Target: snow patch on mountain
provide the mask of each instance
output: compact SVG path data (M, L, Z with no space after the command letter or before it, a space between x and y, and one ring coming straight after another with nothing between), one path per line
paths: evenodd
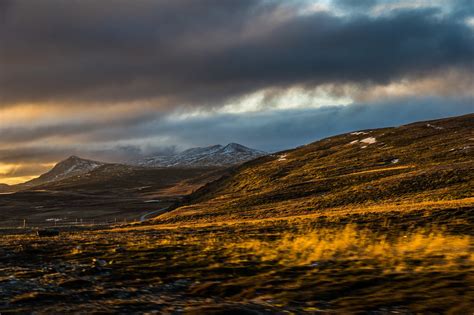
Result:
M437 126L430 124L426 124L427 127L432 128L436 130L442 130L445 128L438 126Z
M226 146L220 145L216 145L205 147L200 147L188 149L179 153L171 155L160 155L147 157L138 161L133 162L132 164L149 167L200 167L223 166L227 166L241 163L267 154L263 151L252 149L236 143L230 143Z
M372 144L376 143L377 142L375 137L370 137L360 140L361 143Z
M84 175L101 166L106 164L106 163L85 159L76 156L72 156L58 163L49 171L43 174L39 177L25 183L24 185L31 186L42 184L54 181L60 180L71 177L76 176Z

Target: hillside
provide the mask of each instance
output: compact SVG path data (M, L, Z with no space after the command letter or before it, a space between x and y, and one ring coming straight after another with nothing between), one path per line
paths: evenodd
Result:
M0 193L3 193L11 191L11 186L9 185L0 183Z
M22 188L26 187L32 187L65 179L72 177L80 176L88 173L101 166L105 165L107 163L85 159L75 156L70 156L70 157L56 164L52 169L36 178L24 183L17 186Z
M63 190L91 192L107 192L117 194L124 192L129 193L136 190L145 191L156 191L156 189L175 189L174 194L187 194L204 183L216 178L223 168L210 166L200 167L151 167L127 165L102 162L85 159L76 156L72 156L57 163L52 169L36 178L24 183L11 186L0 183L0 192L6 192L28 190L52 190L59 191Z
M58 218L65 222L73 221L79 218L84 220L109 221L117 219L137 220L145 213L167 207L182 196L190 193L205 184L217 178L222 174L220 169L209 169L193 168L187 169L169 168L163 169L134 167L115 164L104 164L85 174L72 176L61 180L52 181L13 193L0 195L0 226L16 226L26 218L29 224L40 226L48 223L47 219Z
M77 190L89 192L105 191L115 194L129 194L134 191L145 192L153 192L165 190L175 190L177 195L188 194L201 185L219 177L222 168L151 168L132 166L120 164L104 164L84 174L77 175L35 186L34 189L39 190L60 190L77 191Z
M62 228L60 237L37 238L34 228L7 229L0 238L0 302L0 312L27 312L34 308L44 313L81 313L98 311L109 313L218 314L469 314L474 308L474 197L473 162L474 114L461 117L417 123L400 127L358 131L321 140L305 146L256 159L225 171L225 175L191 194L182 206L174 210L144 222L129 224L70 226ZM173 200L154 201L185 187L218 178L222 169L179 182L180 173L172 175L173 168L155 169L104 165L90 172L86 181L80 176L68 178L45 187L61 191L25 191L0 198L1 215L10 216L29 208L36 215L42 214L38 207L47 208L40 219L50 218L56 206L69 215L71 210L82 214L86 210L98 221L97 212L104 211L101 220L107 218L133 219L124 215L132 213L143 215L167 207ZM131 188L127 186L131 175L138 183L148 186ZM110 193L93 194L96 189L110 189ZM170 179L169 186L159 183L163 177ZM187 175L196 169L188 168L181 173ZM8 208L14 202L22 202L14 209Z
M215 145L207 147L202 147L192 148L176 154L151 156L135 162L133 164L149 167L220 167L233 165L248 161L266 154L265 152L258 150L252 149L236 143L230 143L226 146L220 145Z
M52 169L38 177L24 183L11 186L4 184L0 184L0 192L20 191L26 189L54 189L58 190L65 189L92 189L96 190L101 188L121 190L142 185L154 184L157 180L155 175L159 176L165 187L170 179L177 178L182 179L195 177L201 175L206 176L216 170L248 161L266 154L262 151L251 149L236 143L231 143L225 146L220 145L198 148L192 148L176 154L151 156L143 159L125 164L107 163L81 158L77 156L72 156L57 163ZM163 170L167 167L171 170Z
M259 158L231 170L223 178L204 187L189 197L187 205L158 218L156 222L164 223L189 222L208 222L235 219L271 218L309 214L325 214L346 211L365 213L373 207L374 211L379 211L380 206L394 210L403 208L418 209L428 207L441 208L455 206L473 206L474 198L474 114L427 122L421 122L398 127L359 131L328 138L298 148Z
M184 169L176 168L147 168L127 166L118 164L104 164L87 173L73 176L30 187L25 187L13 193L5 194L0 194L0 226L18 226L25 218L30 225L43 226L48 224L48 220L57 219L62 223L75 221L76 219L99 222L119 220L139 220L144 214L167 207L174 203L184 195L188 194L205 184L218 178L222 173L222 169L210 168L188 168Z
M66 224L78 220L92 222L122 220L139 220L146 214L167 208L185 195L189 194L203 185L220 177L222 173L222 168L149 168L117 164L103 163L74 157L70 157L54 166L51 170L37 178L26 183L12 186L6 186L4 190L0 187L0 226L17 226L26 219L30 225L43 226L54 220Z

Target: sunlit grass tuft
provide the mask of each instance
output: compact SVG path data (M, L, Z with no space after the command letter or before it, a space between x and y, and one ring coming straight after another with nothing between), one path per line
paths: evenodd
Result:
M406 272L447 271L472 266L474 262L474 239L468 235L453 235L440 228L422 229L390 235L365 228L359 228L355 225L348 225L342 228L322 228L318 229L300 226L296 231L291 231L270 235L235 235L224 233L189 234L185 235L171 233L159 239L149 240L129 241L126 247L130 250L150 250L178 246L202 253L212 253L221 252L228 263L245 263L247 259L287 267L310 266L327 266L333 263L348 263L355 268L376 268L388 273L395 272Z
M270 261L287 266L317 265L336 261L350 261L355 264L364 264L380 267L388 272L438 270L454 268L464 265L469 265L474 262L473 241L470 236L461 236L449 235L436 231L421 231L413 232L390 239L383 235L379 235L367 229L358 229L354 226L349 225L343 229L324 229L295 233L288 233L276 240L272 241L250 240L234 243L228 247L230 250L251 253L263 261Z
M387 220L369 226L352 223L346 224L329 220L322 227L319 222L308 220L291 220L265 221L194 228L158 228L152 225L145 229L76 231L62 233L60 237L40 239L31 234L5 235L0 238L0 261L4 263L9 277L13 275L20 279L32 276L39 283L50 283L52 275L67 284L77 284L77 278L103 285L95 298L108 303L116 303L115 295L104 294L108 290L126 295L138 291L146 302L156 292L163 294L182 292L172 303L193 303L199 298L207 304L209 296L230 301L262 301L278 307L293 307L292 301L301 301L301 308L296 309L295 313L313 309L315 305L336 310L340 313L354 313L361 310L376 309L395 303L422 313L427 312L427 305L436 305L441 309L471 309L472 286L472 273L474 265L474 240L472 235L454 232L447 227L431 225L424 228L409 226L402 228ZM45 297L4 292L11 299L30 299L28 303L37 303ZM68 287L63 293L81 295L82 287Z

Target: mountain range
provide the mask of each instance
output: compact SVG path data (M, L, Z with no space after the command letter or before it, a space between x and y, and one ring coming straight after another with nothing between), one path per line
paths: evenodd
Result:
M397 127L356 131L327 138L294 149L267 155L232 168L219 180L208 184L186 198L189 204L156 218L160 222L216 222L247 218L253 219L283 217L306 214L331 215L344 212L353 214L369 212L372 206L373 211L405 209L437 209L471 207L474 200L474 114L458 117L415 123Z
M148 157L135 162L136 165L150 167L205 167L228 166L238 164L267 154L268 153L258 150L249 148L236 143L230 143L225 146L221 145L216 145L205 147L192 148L176 154L168 155L157 155Z
M70 177L79 176L83 175L92 171L97 168L106 164L107 163L85 159L81 158L77 156L70 156L70 157L56 164L52 169L36 178L29 181L21 185L27 187L40 185L48 182L59 181Z
M133 179L135 173L143 173L142 168L162 168L179 169L179 173L184 168L194 168L198 169L207 168L213 169L227 167L248 161L266 154L265 152L249 148L236 143L231 143L225 146L221 145L192 148L179 153L168 155L154 155L140 160L122 164L103 162L81 158L77 156L71 156L55 165L52 169L36 178L22 184L11 186L4 184L0 184L0 192L5 192L24 189L43 187L45 185L50 185L47 187L62 187L65 185L68 187L89 182L102 182L107 179L123 177L129 176ZM195 176L195 172L189 171ZM204 169L204 173L209 172Z
M190 314L267 314L282 313L276 306L288 304L300 307L289 309L296 314L328 313L345 314L433 313L467 314L473 309L472 250L474 215L474 114L387 128L359 130L326 138L293 149L270 154L228 167L165 167L142 166L105 163L70 157L36 180L45 182L24 190L0 196L0 231L12 231L0 236L0 264L16 281L0 280L0 302L5 295L19 311L48 307L46 314L57 311L56 302L63 299L62 314L92 298L94 303L117 306L110 313L131 313L122 305L132 305L132 313L154 312L173 313L162 307L162 297L178 305L188 298L189 303L218 304L215 308L190 310ZM180 156L195 156L184 161L206 161L205 156L225 156L227 145L183 151ZM52 225L61 236L37 240L30 233ZM119 300L120 294L135 300ZM157 301L145 309L146 301ZM226 311L220 312L221 305L226 305ZM35 277L27 283L24 277Z

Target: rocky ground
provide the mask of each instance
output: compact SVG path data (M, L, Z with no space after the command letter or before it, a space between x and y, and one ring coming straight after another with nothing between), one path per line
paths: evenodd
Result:
M39 313L102 312L130 313L134 312L181 313L227 313L232 312L254 314L334 312L338 313L371 312L375 314L406 313L442 313L465 314L474 308L473 234L468 232L461 233L439 226L424 224L416 226L402 223L414 219L412 215L390 223L382 221L382 217L361 220L356 217L349 219L296 219L186 227L148 225L142 224L103 229L81 229L63 230L59 237L39 238L30 231L17 230L5 231L0 240L0 313L35 311Z

